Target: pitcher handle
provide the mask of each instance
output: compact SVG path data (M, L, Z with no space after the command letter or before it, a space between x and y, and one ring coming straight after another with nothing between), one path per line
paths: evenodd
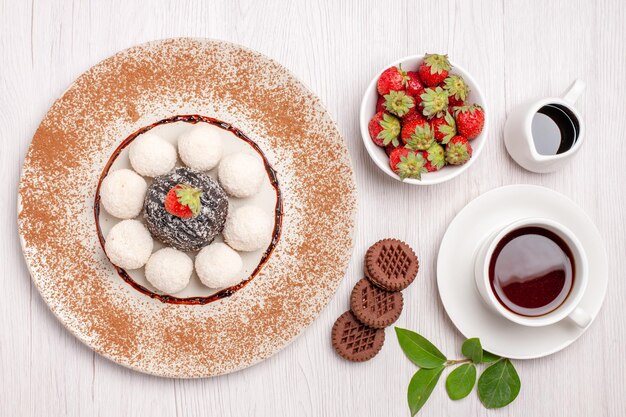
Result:
M563 100L567 101L568 103L573 104L577 101L582 94L586 87L586 85L583 81L576 79L572 84L566 91L562 96Z

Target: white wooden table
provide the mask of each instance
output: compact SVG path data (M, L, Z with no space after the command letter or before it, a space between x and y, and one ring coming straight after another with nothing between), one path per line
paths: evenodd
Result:
M358 365L338 359L330 345L330 329L335 318L347 309L350 289L361 276L364 249L379 238L394 236L406 240L418 250L423 265L417 282L405 292L406 306L398 325L416 330L435 341L446 353L458 352L462 337L445 314L437 293L434 271L437 249L448 223L469 200L488 190L505 184L528 183L547 186L570 196L589 213L605 239L611 264L608 295L599 317L587 333L568 349L544 359L515 362L522 380L522 393L508 409L484 411L475 393L457 403L449 400L441 382L420 415L583 416L626 416L626 308L626 248L624 220L626 200L626 137L624 133L626 110L626 8L621 0L585 1L556 0L456 1L174 1L0 1L0 181L4 186L0 206L0 284L0 416L82 415L220 416L408 416L405 390L414 368L404 357L390 329L382 352L372 361ZM67 332L49 311L29 279L17 238L15 198L21 163L36 127L51 104L77 76L97 62L122 49L148 40L178 36L212 37L236 42L263 52L291 69L321 97L346 139L354 163L359 193L359 225L353 259L336 295L310 328L286 349L255 367L224 377L201 380L162 379L132 372L96 355ZM446 52L470 71L485 90L493 121L483 155L463 178L428 188L406 186L388 178L373 165L362 146L357 120L361 94L372 75L385 64L403 56L423 52ZM535 175L522 170L507 155L501 136L507 111L526 98L560 93L576 77L589 85L579 104L588 124L588 141L573 164L554 175Z

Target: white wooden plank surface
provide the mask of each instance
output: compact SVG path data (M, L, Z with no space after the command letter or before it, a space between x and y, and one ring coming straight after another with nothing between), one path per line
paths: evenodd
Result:
M373 361L357 365L340 360L331 349L328 336L334 319L347 308L349 291L361 275L361 260L366 247L381 237L396 236L416 246L423 264L418 282L405 292L406 306L398 324L418 331L437 342L445 352L457 352L462 339L445 314L437 294L434 271L437 248L448 223L469 200L499 185L518 183L542 184L569 195L591 215L605 238L611 264L608 296L599 318L582 338L563 352L538 360L516 362L524 387L515 403L501 411L484 411L475 394L456 403L449 400L441 383L420 415L580 416L597 415L625 416L626 332L624 301L626 297L624 208L626 204L623 119L626 114L626 9L621 0L585 1L581 0L423 1L175 1L0 1L0 183L5 184L0 204L0 281L3 292L0 307L0 415L19 416L65 415L238 416L349 416L408 415L404 392L414 368L403 356L390 329L384 349ZM31 283L21 256L16 230L15 198L21 163L33 133L49 106L77 76L95 63L124 48L153 39L179 36L211 37L233 41L261 51L288 67L320 96L345 136L355 165L360 207L356 246L349 270L335 297L310 328L285 350L253 368L220 378L201 380L167 380L134 373L97 356L64 330L48 310ZM410 187L391 180L378 171L362 147L357 121L361 93L374 73L388 62L408 54L445 51L470 71L483 87L490 105L492 121L489 142L481 157L464 178L429 188ZM506 112L524 99L560 93L577 76L589 86L579 105L588 125L588 140L575 162L555 175L537 175L521 170L507 155L501 139Z

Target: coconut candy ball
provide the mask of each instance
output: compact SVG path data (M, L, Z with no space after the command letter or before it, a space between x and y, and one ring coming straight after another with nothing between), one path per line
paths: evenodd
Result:
M129 156L131 165L136 172L144 176L153 177L165 174L172 170L176 164L177 154L175 147L170 143L156 134L150 132L146 132L137 137L131 144L129 148Z
M238 198L244 198L249 197L257 193L266 174L265 168L259 157L244 152L240 152L225 156L220 163L218 170L219 181L222 186L228 195Z
M100 201L105 210L111 215L120 219L130 219L136 217L142 210L147 188L147 183L140 175L129 169L122 169L108 173L102 182L100 189Z
M206 123L198 123L181 135L178 140L178 150L181 160L190 168L200 171L207 171L213 169L219 162L222 156L222 144L218 129L219 128Z
M105 251L112 263L117 266L126 269L131 270L140 268L146 264L152 252L153 246L153 239L149 232L142 223L136 220L123 220L115 225L109 232L106 238L105 247Z
M145 275L148 281L158 290L167 294L174 294L181 291L188 285L193 269L193 262L189 256L183 252L172 248L167 247L157 251L150 256L145 268Z
M236 250L243 251L255 251L263 248L267 246L271 240L274 224L274 219L258 207L249 205L238 208L228 215L224 228L223 233L224 238L227 244Z
M223 288L232 286L237 284L241 281L240 274L243 264L241 257L239 254L227 245L221 242L214 242L201 250L196 257L195 264L196 272L202 283L210 288Z

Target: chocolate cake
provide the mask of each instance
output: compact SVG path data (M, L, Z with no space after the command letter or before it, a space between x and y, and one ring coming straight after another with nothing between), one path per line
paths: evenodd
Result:
M228 200L224 191L218 183L209 176L200 172L184 167L176 169L169 173L155 178L153 182L148 189L144 204L144 215L148 229L155 238L168 245L184 251L195 251L211 243L222 230L228 213ZM198 214L190 218L183 218L168 213L165 208L165 200L168 192L178 185L188 185L200 189L202 193L200 200L201 206Z

